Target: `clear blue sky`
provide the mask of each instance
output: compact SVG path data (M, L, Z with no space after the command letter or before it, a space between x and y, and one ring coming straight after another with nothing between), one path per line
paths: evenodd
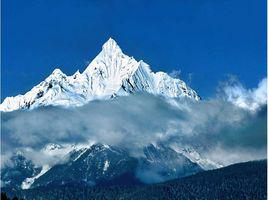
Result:
M142 59L150 65L154 71L161 70L167 72L174 70L181 70L181 78L187 82L189 73L193 75L190 85L203 97L208 97L212 95L219 81L229 74L237 75L243 84L247 87L255 87L260 80L266 76L266 1L262 0L168 0L61 0L2 0L2 83L2 98L20 93L24 93L40 82L53 71L55 67L60 67L66 74L70 75L78 69L84 70L88 62L95 57L100 50L103 43L111 36L117 41L125 53L138 59Z

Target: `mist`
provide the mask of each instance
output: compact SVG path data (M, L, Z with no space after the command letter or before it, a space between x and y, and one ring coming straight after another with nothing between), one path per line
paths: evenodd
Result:
M47 143L70 144L86 144L94 142L105 143L111 145L119 145L129 149L132 154L139 154L143 147L151 143L162 143L168 145L186 146L193 147L205 157L224 165L242 161L266 158L267 106L267 95L266 88L267 80L265 77L255 89L246 89L239 84L225 84L220 93L217 97L197 102L186 99L168 99L147 94L136 94L105 101L93 101L84 106L75 108L45 107L27 111L18 111L7 113L1 113L2 131L2 155L5 162L10 154L20 149L28 149L28 154L35 162L40 164L40 151ZM43 158L47 162L54 163L55 159Z

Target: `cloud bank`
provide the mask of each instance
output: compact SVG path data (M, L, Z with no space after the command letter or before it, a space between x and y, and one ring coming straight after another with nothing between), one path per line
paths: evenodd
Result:
M112 145L120 145L129 148L133 153L137 154L142 147L149 144L158 142L180 146L188 146L193 147L197 150L205 157L225 165L236 162L258 159L266 157L266 147L267 115L266 106L267 96L266 87L267 79L265 78L260 83L256 89L246 89L239 84L226 84L222 89L221 97L197 102L193 102L186 99L181 100L175 99L167 99L146 94L138 94L124 97L120 97L113 100L105 101L94 101L82 107L67 109L56 107L47 107L29 111L17 111L9 113L2 113L2 154L5 156L18 149L25 148L32 149L37 152L48 143L58 143L62 144L95 142L106 143ZM31 150L31 158L39 157L33 155Z
M253 111L255 111L265 104L267 104L267 78L262 79L259 83L257 88L252 89L248 89L244 88L240 82L238 81L236 77L232 76L231 76L228 81L221 83L221 87L220 88L221 92L220 93L224 99L242 108L247 109Z

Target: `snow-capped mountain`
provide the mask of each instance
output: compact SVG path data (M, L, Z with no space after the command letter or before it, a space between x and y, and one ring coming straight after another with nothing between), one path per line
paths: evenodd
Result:
M50 105L63 106L80 106L93 100L98 99L108 99L117 96L127 95L131 93L140 92L147 92L156 95L175 98L188 97L194 100L199 100L200 98L195 91L186 85L182 80L173 78L163 72L159 72L155 73L151 71L149 65L142 61L137 61L132 57L125 55L115 41L111 38L102 46L102 50L97 56L88 66L83 73L77 72L70 76L65 75L60 69L56 69L47 78L24 95L20 95L13 97L7 97L0 106L0 111L7 112L22 109L32 109L37 107Z

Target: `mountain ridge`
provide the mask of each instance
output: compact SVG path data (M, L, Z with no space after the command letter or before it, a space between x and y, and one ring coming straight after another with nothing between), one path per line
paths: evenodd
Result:
M170 98L182 98L186 97L197 101L201 99L196 92L185 84L182 80L173 78L163 72L152 72L149 65L142 61L143 60L137 61L135 59L124 54L116 42L111 37L102 47L101 51L86 68L81 74L78 69L73 75L68 76L62 72L58 67L42 82L23 95L18 95L14 97L6 97L0 106L0 111L7 112L24 109L33 109L38 107L51 105L56 106L62 106L66 107L73 106L80 106L97 99L108 99L120 96L128 95L132 93L145 92Z
M207 167L201 165L199 161L208 162L198 155L194 161L190 154L179 152L168 146L161 144L152 144L143 147L141 155L133 155L127 148L120 146L114 146L98 143L88 145L79 145L65 146L49 143L42 150L44 155L57 156L57 162L51 165L47 163L43 163L43 167L39 164L34 164L34 161L29 160L23 151L19 154L21 159L17 160L17 155L12 156L12 166L5 166L1 169L2 177L1 182L7 187L27 189L44 185L58 185L72 183L77 183L87 185L93 185L104 184L108 182L112 183L114 179L116 179L125 174L132 175L131 182L137 180L141 183L149 183L160 182L192 174L202 170L213 169L221 167L217 165L207 165ZM193 153L198 154L198 153L191 149ZM25 163L31 163L27 166Z

